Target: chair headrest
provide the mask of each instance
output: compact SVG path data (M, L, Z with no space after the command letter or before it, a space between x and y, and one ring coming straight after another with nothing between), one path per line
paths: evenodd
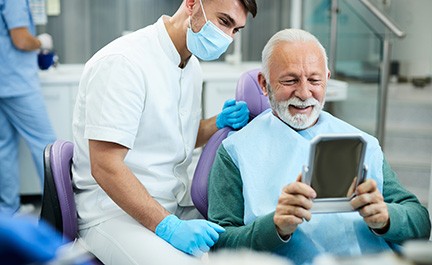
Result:
M191 196L194 204L200 213L207 219L208 203L208 176L214 161L217 149L221 143L233 129L229 127L226 127L219 130L212 136L204 147L195 170L191 188ZM243 73L240 77L237 85L236 94L236 100L246 101L250 112L249 120L251 120L270 107L270 105L267 97L263 95L262 91L258 83L258 74L261 69L256 69Z
M260 71L260 69L254 69L244 73L241 75L237 84L236 95L236 101L244 101L247 103L250 113L250 120L254 118L267 109L271 107L267 96L264 96L261 88L258 82L258 74Z

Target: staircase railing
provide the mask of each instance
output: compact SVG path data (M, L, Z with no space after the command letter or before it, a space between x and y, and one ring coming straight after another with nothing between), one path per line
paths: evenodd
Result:
M363 17L363 21L367 24L382 41L382 55L380 67L380 75L378 101L378 105L376 125L376 136L380 142L382 148L384 148L385 132L387 105L388 90L390 70L392 43L391 41L393 36L400 38L404 38L406 34L380 10L368 0L351 0L346 2L353 10L359 16ZM331 19L330 42L329 63L329 67L332 72L335 72L336 56L337 28L337 19L339 11L339 7L338 0L331 0Z

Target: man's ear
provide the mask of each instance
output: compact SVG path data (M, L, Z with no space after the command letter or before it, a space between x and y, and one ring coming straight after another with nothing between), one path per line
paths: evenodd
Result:
M192 12L196 2L196 0L185 0L184 3L186 7L188 14L188 16L191 16L192 14Z
M258 75L258 83L260 86L263 92L264 96L268 96L267 86L267 82L263 74L261 73L263 72L259 72Z

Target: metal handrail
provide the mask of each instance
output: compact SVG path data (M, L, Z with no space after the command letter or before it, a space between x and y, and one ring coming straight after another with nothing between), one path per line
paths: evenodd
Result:
M400 29L384 14L368 0L360 0L361 4L362 2L366 8L388 28L391 32L397 36L397 37L402 38L406 36L406 33L404 32Z
M380 142L383 149L385 144L385 131L387 108L387 104L390 69L391 58L392 44L388 35L389 34L384 34L384 37L382 41L382 49L383 55L381 65L381 74L379 86L380 89L378 99L377 115L376 128L376 136ZM381 23L396 36L400 38L404 38L406 34L401 30L383 13L368 0L359 0Z
M382 148L384 149L384 142L386 118L387 106L387 101L390 63L391 59L391 51L392 45L388 34L383 34L384 36L382 41L383 47L383 56L381 64L381 74L379 86L380 89L378 99L378 105L376 127L376 136L380 143ZM368 0L358 0L358 2L364 5L370 13L374 15L389 31L399 38L403 38L406 34L401 30L383 13ZM329 62L331 70L335 70L336 56L337 17L339 12L338 5L338 0L332 0L331 11L331 45ZM351 4L355 4L356 2L352 0Z

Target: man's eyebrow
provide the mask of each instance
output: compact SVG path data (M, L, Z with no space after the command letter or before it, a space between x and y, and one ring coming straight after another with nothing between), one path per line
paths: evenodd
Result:
M296 73L290 72L285 74L284 74L280 76L280 79L289 78L298 78L298 75Z
M316 76L321 77L322 74L321 73L317 71L318 72L313 72L309 74L309 77L318 77Z
M229 26L231 26L231 27L237 24L236 23L236 22L229 14L225 13L220 13L218 14L228 20ZM240 29L241 29L245 27L245 25L243 25L235 28Z

